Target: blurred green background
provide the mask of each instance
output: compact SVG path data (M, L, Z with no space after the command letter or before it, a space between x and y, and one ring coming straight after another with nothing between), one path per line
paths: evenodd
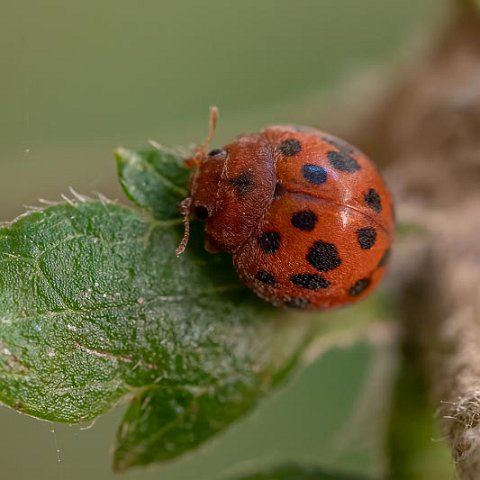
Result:
M202 141L207 132L209 105L218 104L221 114L216 140L217 145L244 131L255 130L268 123L303 122L305 109L314 110L321 93L352 77L360 69L403 57L422 47L422 35L443 15L445 3L437 0L247 0L238 1L86 0L79 2L43 0L0 0L0 93L0 221L8 220L25 211L24 205L38 205L38 197L56 201L70 186L82 193L102 192L110 197L123 198L116 183L112 150L116 145L143 146L149 138L168 145ZM373 353L366 346L359 346L349 350L334 351L299 374L289 386L264 402L257 411L203 449L167 466L125 474L126 479L209 480L240 469L246 463L272 462L280 458L314 461L354 472L379 472L381 462L375 430L348 443L345 425L353 411ZM0 408L0 452L1 478L18 479L110 479L110 453L114 432L122 411L121 406L87 430L39 422Z

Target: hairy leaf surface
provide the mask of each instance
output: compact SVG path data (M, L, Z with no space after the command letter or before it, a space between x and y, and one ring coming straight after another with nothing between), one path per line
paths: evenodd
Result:
M227 256L205 256L201 244L201 232L195 232L186 254L177 259L174 252L183 231L178 220L153 221L128 208L110 203L89 201L55 206L27 215L0 231L0 400L18 410L43 419L73 423L92 419L109 409L124 397L132 401L118 433L115 463L117 469L172 458L196 446L243 414L291 368L308 339L310 328L307 321L286 319L284 312L270 307L256 298L239 283Z

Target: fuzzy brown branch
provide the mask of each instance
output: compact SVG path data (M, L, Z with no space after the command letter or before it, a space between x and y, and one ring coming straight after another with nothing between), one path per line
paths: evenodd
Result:
M401 313L408 336L417 347L419 358L428 376L443 432L450 445L459 477L467 480L480 479L480 14L474 1L457 1L455 12L427 55L415 60L414 65L396 77L395 84L363 115L356 117L356 127L345 134L375 159L382 159L399 208L399 222L411 221L421 226L422 233L413 238L398 241L391 278L401 293Z
M411 336L417 344L425 369L429 376L433 397L436 401L441 427L452 449L452 455L461 479L480 479L480 473L480 240L480 194L462 202L460 214L454 207L435 212L430 211L426 223L431 237L418 276L411 278L404 291L404 318Z

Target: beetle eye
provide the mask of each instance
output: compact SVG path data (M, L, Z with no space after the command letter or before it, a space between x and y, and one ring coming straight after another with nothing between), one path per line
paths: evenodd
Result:
M199 205L194 208L194 214L197 219L204 221L208 219L209 215L208 209L206 207Z
M208 156L212 157L215 156L226 156L226 151L223 149L212 149L208 154Z

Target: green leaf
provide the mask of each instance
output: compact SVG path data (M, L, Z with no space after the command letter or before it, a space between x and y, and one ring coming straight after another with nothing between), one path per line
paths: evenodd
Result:
M439 441L441 435L435 425L435 412L430 399L425 377L419 366L421 363L418 358L418 353L412 345L403 345L399 374L395 387L389 422L389 428L387 441L388 467L388 478L392 480L427 480L431 479L444 480L455 478L451 457L446 441Z
M367 480L366 477L359 476L337 472L332 472L324 470L316 466L311 466L291 464L287 464L267 471L249 474L245 476L239 477L235 480Z
M310 336L311 328L307 317L286 318L286 312L272 307L259 300L239 283L229 257L208 255L203 252L201 231L194 229L187 253L178 259L174 254L183 229L178 220L152 221L129 208L106 202L78 201L29 214L0 230L0 400L21 412L48 420L74 423L92 419L111 408L123 397L132 401L118 432L115 465L117 470L172 458L196 446L225 427L248 410L266 393L281 380L296 362Z
M141 150L134 150L123 148L118 148L115 153L117 164L119 180L126 194L134 203L150 212L157 219L170 219L179 216L177 204L187 196L187 185L189 172L185 166L182 157L159 147L155 149Z

